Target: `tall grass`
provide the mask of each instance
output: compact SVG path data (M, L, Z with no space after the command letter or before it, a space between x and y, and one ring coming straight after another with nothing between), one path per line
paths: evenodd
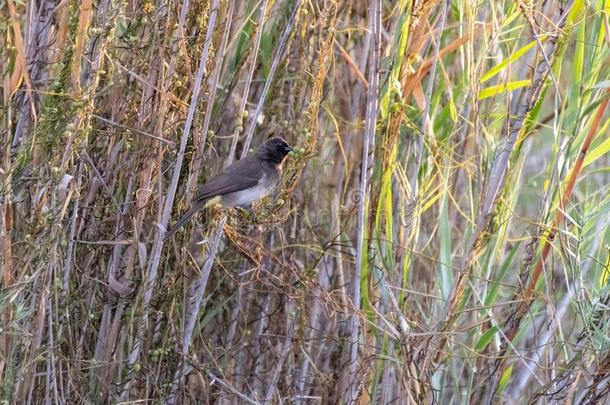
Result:
M1 184L0 395L4 403L330 403L603 403L609 396L610 186L608 0L558 2L382 1L219 0L35 1L0 1L2 120ZM279 188L253 206L253 213L209 207L175 236L164 242L164 231L187 209L198 185L272 135L282 136L298 149L287 159Z

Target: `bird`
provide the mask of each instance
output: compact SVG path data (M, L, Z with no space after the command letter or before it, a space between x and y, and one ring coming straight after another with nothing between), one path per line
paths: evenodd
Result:
M191 203L191 207L165 234L164 239L169 238L191 219L194 214L207 205L208 202L218 197L223 208L236 207L247 207L251 204L265 195L277 185L280 179L282 168L282 164L287 155L294 150L282 137L272 137L258 147L255 152L233 163L203 185L199 190Z

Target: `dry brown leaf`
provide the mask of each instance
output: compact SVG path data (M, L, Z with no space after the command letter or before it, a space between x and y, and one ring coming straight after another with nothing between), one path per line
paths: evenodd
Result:
M12 27L15 37L15 45L17 53L17 59L22 68L21 67L22 74L18 75L24 79L29 96L29 98L31 109L31 113L35 123L37 120L37 115L34 104L32 95L33 91L33 87L28 74L23 67L27 65L26 60L26 49L23 40L15 7L13 0L7 0L7 4L9 11Z
M71 73L72 83L74 91L74 95L76 98L80 97L82 91L80 83L81 63L85 41L87 39L88 35L87 31L91 20L92 8L92 4L91 0L83 0L79 8L80 12L77 32L75 42L74 54L71 67Z
M414 83L414 87L412 93L415 100L420 111L424 111L426 107L426 98L422 87L421 82L419 82Z

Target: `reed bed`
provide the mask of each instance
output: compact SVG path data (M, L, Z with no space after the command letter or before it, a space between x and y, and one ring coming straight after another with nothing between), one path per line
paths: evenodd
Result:
M602 403L610 400L610 160L609 1L494 1L198 0L4 0L0 2L1 139L0 166L0 396L2 403L188 403L243 404ZM242 157L270 136L283 136L296 150L285 163L280 186L248 211L210 207L166 242L163 233L187 208L198 186L231 162Z

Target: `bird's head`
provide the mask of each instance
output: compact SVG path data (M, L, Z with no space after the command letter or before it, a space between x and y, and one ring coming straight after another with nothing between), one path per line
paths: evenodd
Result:
M279 165L289 153L294 150L283 138L279 137L273 137L268 140L257 148L256 155L259 157L270 161Z

